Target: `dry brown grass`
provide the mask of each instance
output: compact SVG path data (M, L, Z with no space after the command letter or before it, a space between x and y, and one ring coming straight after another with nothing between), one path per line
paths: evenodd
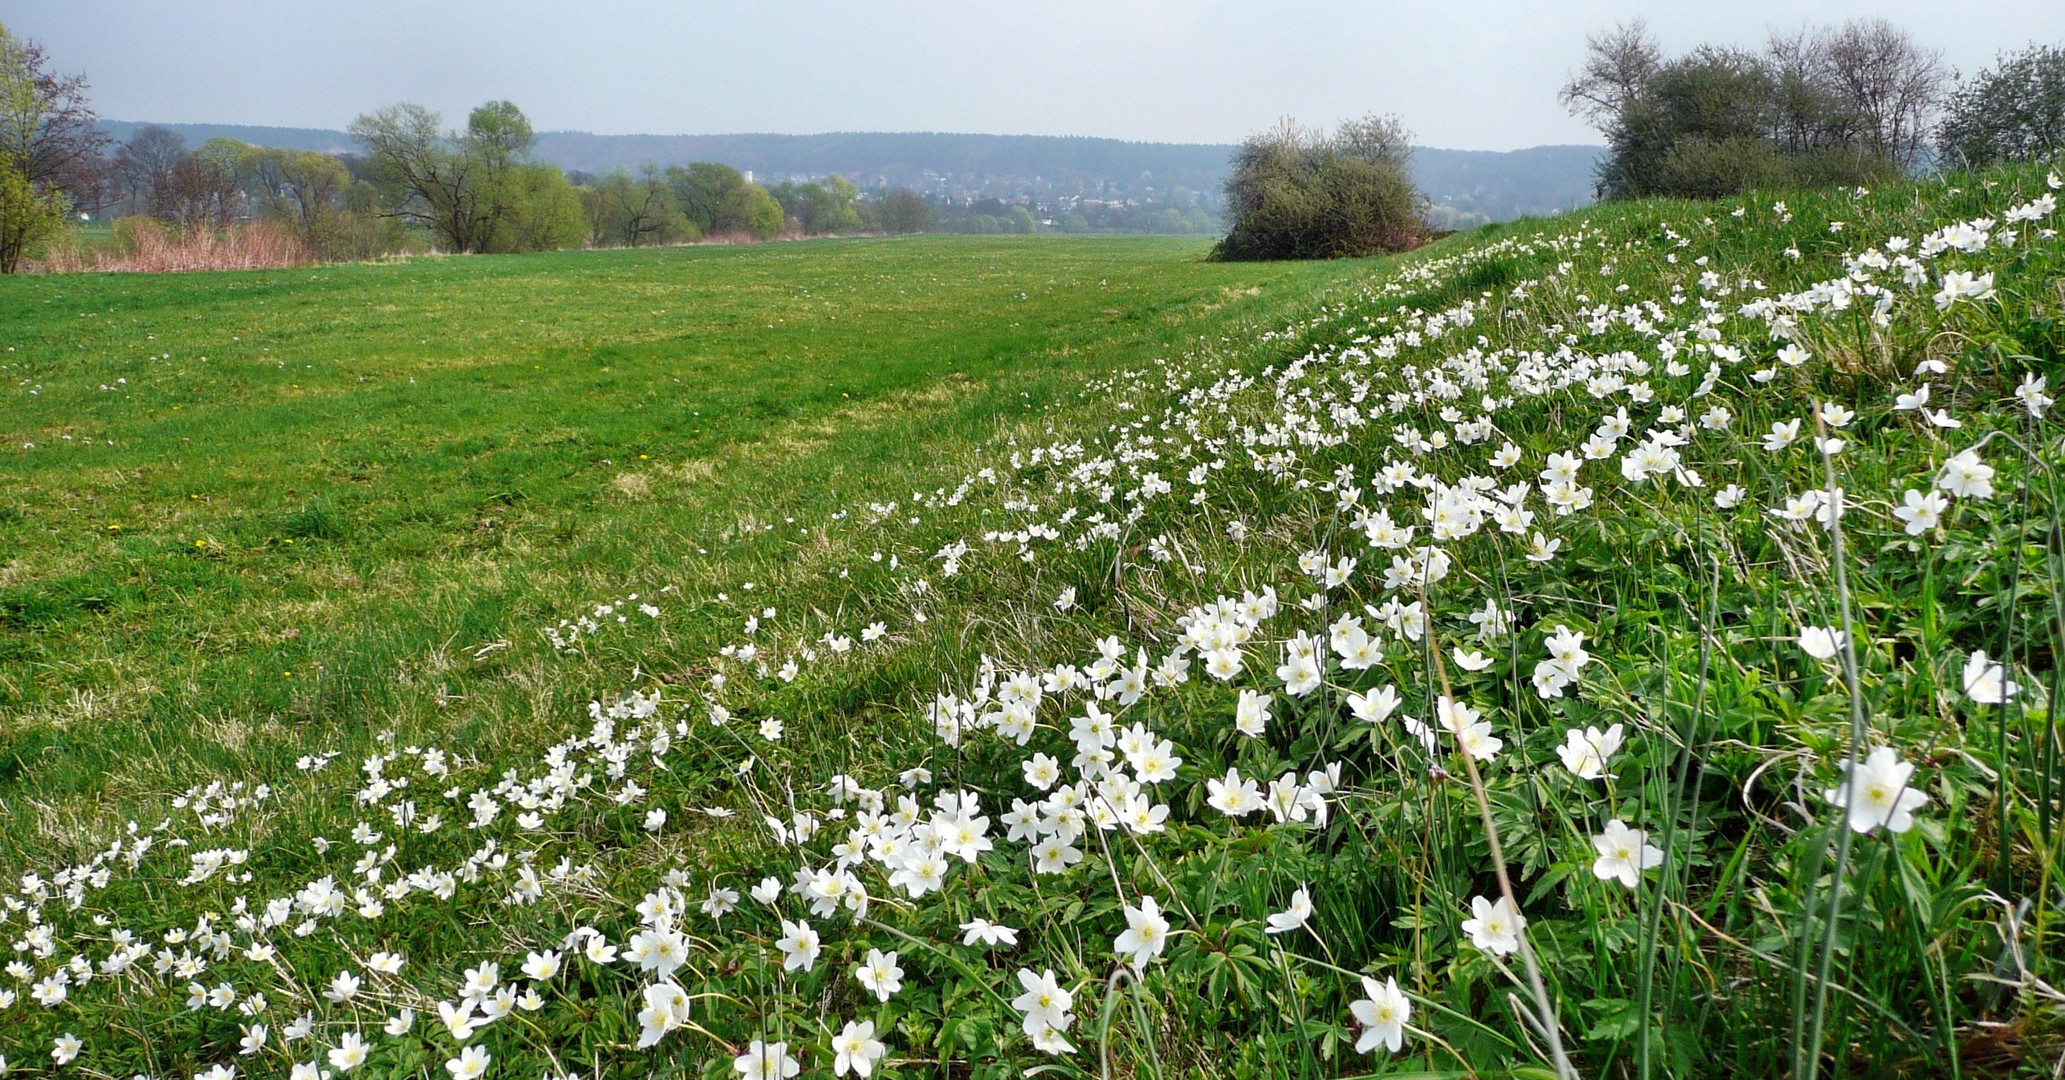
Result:
M148 273L291 268L315 262L312 252L294 236L271 222L238 223L221 229L193 228L175 229L147 221L137 221L130 232L134 250L126 253L71 248L52 251L37 267L46 272L144 272Z

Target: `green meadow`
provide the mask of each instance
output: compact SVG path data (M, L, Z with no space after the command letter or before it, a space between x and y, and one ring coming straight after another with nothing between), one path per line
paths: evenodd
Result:
M958 480L930 463L979 444L1095 375L1274 319L1361 264L1209 264L1203 242L1154 238L914 238L415 260L278 272L20 277L0 283L0 798L71 809L185 786L184 777L277 769L311 748L350 749L374 726L441 702L518 694L510 674L546 648L540 629L665 567L691 577L713 541L773 513L814 523L861 495ZM449 724L498 728L507 712L453 708ZM10 812L0 829L24 840L35 816Z
M2065 743L2053 718L2065 630L2057 391L2065 375L2064 179L2041 165L1882 187L1621 204L1476 230L1385 260L1223 265L1185 240L933 238L426 260L278 273L27 277L0 284L0 872L0 1072L173 1080L806 1076L1076 1077L2041 1076L2065 1053L2058 904L2065 881Z

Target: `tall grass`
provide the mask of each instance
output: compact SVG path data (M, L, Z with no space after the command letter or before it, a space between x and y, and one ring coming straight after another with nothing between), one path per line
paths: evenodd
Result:
M281 225L265 221L242 222L220 227L176 227L140 218L130 218L119 249L107 250L77 245L52 249L30 269L50 273L106 272L147 273L280 269L302 266L314 262L314 256L301 241Z

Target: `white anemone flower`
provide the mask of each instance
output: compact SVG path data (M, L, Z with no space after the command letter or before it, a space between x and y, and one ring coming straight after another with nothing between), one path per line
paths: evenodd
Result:
M1293 931L1304 926L1314 912L1308 888L1302 884L1293 894L1289 908L1285 911L1268 915L1266 933L1272 935Z
M1904 832L1913 826L1912 811L1929 801L1927 794L1909 786L1914 766L1904 761L1890 747L1877 747L1861 762L1846 762L1841 767L1845 775L1844 785L1826 790L1824 797L1830 802L1846 809L1849 827L1857 833L1867 833L1883 825L1896 834Z
M872 1021L849 1021L840 1033L833 1038L832 1047L835 1053L834 1076L844 1076L850 1069L856 1076L867 1077L871 1075L875 1062L886 1053L886 1044L874 1038L875 1026Z
M1472 944L1480 950L1497 955L1507 955L1518 951L1520 934L1525 925L1525 919L1506 898L1502 897L1495 903L1479 895L1471 900L1473 917L1463 922L1460 928L1471 937Z
M1409 1021L1412 1010L1410 1001L1398 986L1394 977L1389 977L1383 985L1368 976L1362 976L1361 980L1365 993L1364 998L1350 1003L1350 1012L1364 1029L1355 1046L1357 1053L1371 1053L1380 1045L1393 1054L1402 1049L1405 1026Z
M2002 704L2017 695L2020 689L2019 684L2007 679L2004 664L1989 659L1984 649L1972 653L1963 671L1962 682L1964 691L1971 700L1984 704Z
M1802 628L1798 636L1798 644L1811 658L1823 661L1833 658L1847 644L1847 632L1824 626L1807 626Z
M1635 888L1643 871L1660 866L1665 858L1662 850L1647 843L1647 832L1630 827L1617 818L1609 821L1602 833L1594 837L1592 842L1599 855L1592 867L1593 874L1601 880L1619 879L1627 888Z
M1114 941L1114 951L1138 971L1152 959L1160 955L1166 946L1169 934L1169 923L1162 915L1157 902L1152 896L1143 896L1140 906L1124 905L1124 913L1129 927Z

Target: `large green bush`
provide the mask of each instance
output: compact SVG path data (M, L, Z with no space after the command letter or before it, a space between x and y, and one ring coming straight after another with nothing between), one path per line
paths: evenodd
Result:
M1426 202L1409 179L1409 134L1394 118L1373 117L1347 123L1330 136L1307 131L1289 121L1247 140L1235 154L1226 188L1230 229L1213 254L1224 260L1330 258L1406 250L1419 244L1427 231L1421 217Z

